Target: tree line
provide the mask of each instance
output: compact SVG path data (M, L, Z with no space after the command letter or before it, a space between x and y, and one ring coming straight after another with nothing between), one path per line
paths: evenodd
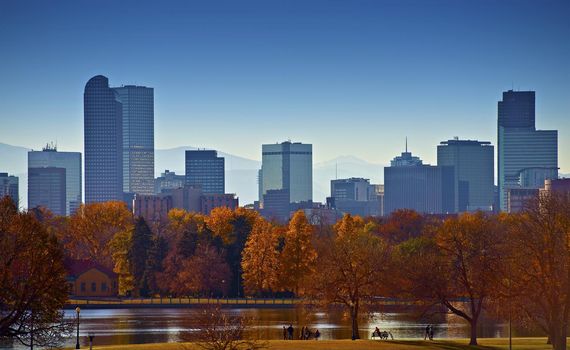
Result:
M522 213L494 215L480 212L447 217L424 215L408 210L400 210L385 218L365 218L347 215L334 224L312 224L303 211L296 212L286 226L268 221L252 210L216 208L208 216L177 209L170 210L167 221L147 222L142 218L134 218L122 202L110 202L84 205L71 217L57 217L44 210L18 211L6 197L0 204L0 337L15 337L29 342L32 333L51 332L61 319L61 309L67 298L63 260L67 258L92 260L115 271L119 277L119 294L135 296L294 296L316 305L342 305L351 318L353 338L359 338L358 323L363 311L377 304L381 296L409 300L419 307L439 306L464 319L471 327L470 344L477 344L477 325L483 311L503 319L508 317L521 325L530 324L540 327L548 337L554 350L565 349L570 313L570 195L550 193L530 202Z

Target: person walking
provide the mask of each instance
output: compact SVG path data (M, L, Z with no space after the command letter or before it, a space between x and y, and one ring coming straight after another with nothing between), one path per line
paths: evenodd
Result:
M315 332L315 340L318 340L320 336L320 333L318 329L316 329Z
M424 340L427 340L429 338L430 330L430 325L426 325L424 337Z
M429 339L433 341L434 333L433 325L431 325L430 328L429 335Z
M283 340L287 340L287 330L285 326L283 326Z

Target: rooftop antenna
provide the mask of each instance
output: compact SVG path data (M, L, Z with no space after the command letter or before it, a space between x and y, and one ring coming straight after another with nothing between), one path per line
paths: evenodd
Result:
M407 154L408 150L407 141L407 137L406 135L405 142L405 151Z
M338 160L335 165L335 179L339 180L338 179Z

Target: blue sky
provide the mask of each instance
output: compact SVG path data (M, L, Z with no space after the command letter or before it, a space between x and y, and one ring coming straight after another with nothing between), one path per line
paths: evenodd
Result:
M261 159L261 144L289 140L313 143L315 163L343 155L353 155L372 162L385 163L402 151L407 135L410 150L429 163L436 163L436 144L454 136L496 142L496 104L505 89L537 90L537 128L559 130L559 161L562 172L570 173L570 1L455 0L275 1L8 1L0 1L0 142L37 148L49 141L56 139L61 150L83 151L83 88L89 78L100 73L108 77L112 85L135 84L155 87L155 147L168 148L184 145L212 148L254 159Z

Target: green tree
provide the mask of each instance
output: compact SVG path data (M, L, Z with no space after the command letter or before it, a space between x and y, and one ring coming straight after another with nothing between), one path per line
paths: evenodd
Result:
M129 267L134 279L135 293L143 296L148 296L149 290L149 279L152 272L152 252L155 242L152 232L143 217L140 217L136 219L133 231L131 245L128 254Z

